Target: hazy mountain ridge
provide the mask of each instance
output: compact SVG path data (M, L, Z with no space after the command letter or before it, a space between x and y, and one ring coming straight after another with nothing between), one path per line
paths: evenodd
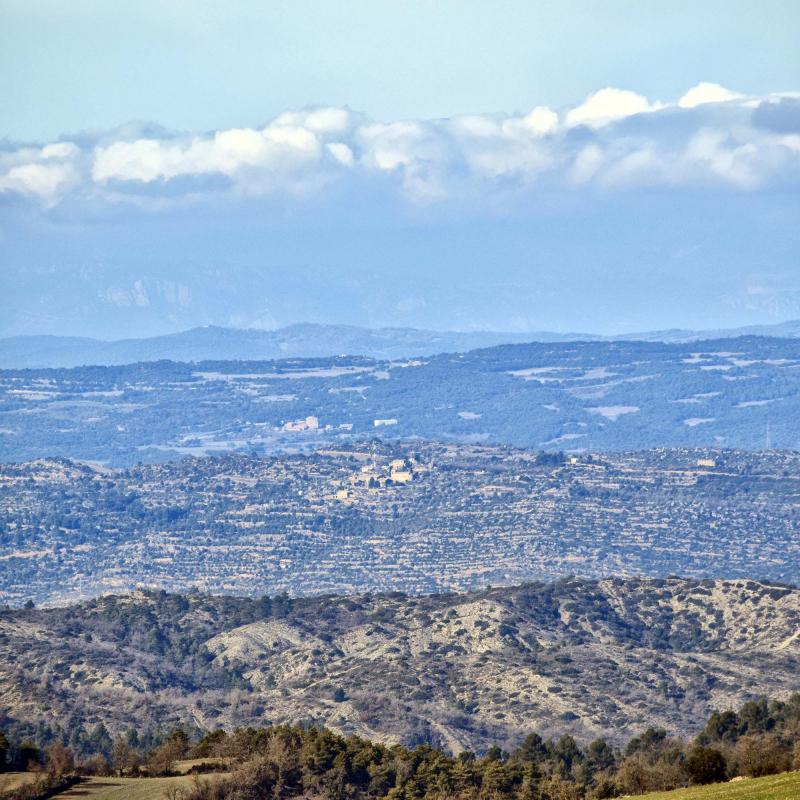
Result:
M527 732L570 732L585 741L601 734L619 742L652 724L686 734L712 709L733 707L761 693L783 698L796 688L796 666L800 650L800 588L746 581L673 580L567 580L476 592L409 598L403 594L261 600L149 593L110 597L60 609L4 611L0 615L0 693L11 719L89 718L104 721L111 731L177 722L203 729L301 720L389 742L429 741L451 750L518 744Z
M543 341L564 341L592 337L578 334L475 332L440 332L407 328L388 328L374 329L340 325L297 324L272 331L205 326L157 337L111 341L76 337L41 336L24 336L0 339L0 366L11 368L42 367L70 367L90 364L121 365L145 361L168 360L188 362L215 360L263 360L328 357L346 354L386 359L431 355L442 352L460 352L503 343L521 343L538 338Z
M800 337L800 320L770 325L758 325L732 329L700 331L675 329L608 336L585 333L466 331L437 331L408 328L383 328L375 329L353 326L303 323L272 330L226 328L212 325L160 336L109 341L84 337L54 336L19 336L0 339L0 368L73 367L87 365L121 365L148 361L167 360L189 362L216 360L270 360L286 358L313 358L343 355L360 355L384 360L473 350L503 344L538 342L601 341L643 341L675 343L743 336Z

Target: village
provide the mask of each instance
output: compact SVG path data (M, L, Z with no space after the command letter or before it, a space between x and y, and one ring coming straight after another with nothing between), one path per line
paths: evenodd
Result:
M665 449L623 454L564 455L506 448L412 442L396 446L374 441L276 458L241 456L206 457L118 470L54 459L0 467L0 524L2 528L0 603L53 602L144 587L240 594L303 594L399 591L414 593L478 588L574 574L587 577L611 575L746 576L789 581L800 565L800 458L797 454Z

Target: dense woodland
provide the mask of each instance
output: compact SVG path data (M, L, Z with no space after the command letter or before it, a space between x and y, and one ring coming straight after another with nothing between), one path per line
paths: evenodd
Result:
M295 797L366 800L431 800L442 798L565 800L614 797L727 780L736 776L756 777L800 768L800 692L783 702L764 698L746 703L737 711L714 712L691 742L670 736L664 729L650 728L617 749L601 738L582 747L569 734L547 740L532 732L518 748L508 753L495 746L480 755L465 751L454 757L426 744L411 748L381 745L353 736L345 738L318 727L286 726L238 729L229 734L220 729L195 739L181 729L142 738L135 729L113 739L101 724L78 743L79 753L68 746L65 734L42 749L27 741L17 741L0 734L0 763L5 770L40 770L40 781L9 797L30 798L44 795L79 774L136 775L168 775L179 759L203 759L193 768L196 773L223 771L228 775L211 783L200 778L181 796L186 800L254 800Z

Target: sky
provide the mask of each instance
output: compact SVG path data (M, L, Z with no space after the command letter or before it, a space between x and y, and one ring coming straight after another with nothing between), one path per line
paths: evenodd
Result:
M443 328L614 333L668 327L716 327L800 318L800 4L792 0L757 2L432 2L199 2L192 0L126 2L0 0L0 335L51 333L116 337L159 334L202 324L268 328L302 321Z
M718 0L655 2L651 0L583 0L477 2L473 0L321 0L202 2L190 0L139 0L134 4L103 0L1 0L0 5L0 118L9 139L48 140L66 132L111 128L131 120L154 120L169 128L197 131L261 124L284 111L314 105L351 106L377 119L436 118L468 113L524 111L538 105L557 107L580 103L589 93L605 86L623 87L654 98L674 97L704 79L754 94L796 89L800 66L800 4L791 0Z

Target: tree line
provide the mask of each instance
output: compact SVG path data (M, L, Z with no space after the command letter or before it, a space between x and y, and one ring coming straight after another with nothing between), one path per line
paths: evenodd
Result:
M201 759L194 772L225 771L226 775L213 781L199 779L183 791L182 800L271 800L298 797L326 800L433 800L597 800L728 780L738 776L757 777L800 768L800 696L799 692L785 701L754 700L735 711L713 712L693 741L686 741L654 727L630 739L624 748L616 748L601 738L582 747L571 735L547 740L532 732L511 753L494 746L481 755L466 751L453 756L428 744L412 747L381 745L356 736L345 737L323 728L286 725L238 729L230 733L221 729L193 738L180 728L156 737L139 737L134 729L113 739L104 728L93 733L94 751L79 760L65 743L57 740L43 750L26 741L16 742L0 733L0 769L40 772L38 780L7 796L17 800L33 800L84 774L147 776L172 774L178 761L188 758Z

